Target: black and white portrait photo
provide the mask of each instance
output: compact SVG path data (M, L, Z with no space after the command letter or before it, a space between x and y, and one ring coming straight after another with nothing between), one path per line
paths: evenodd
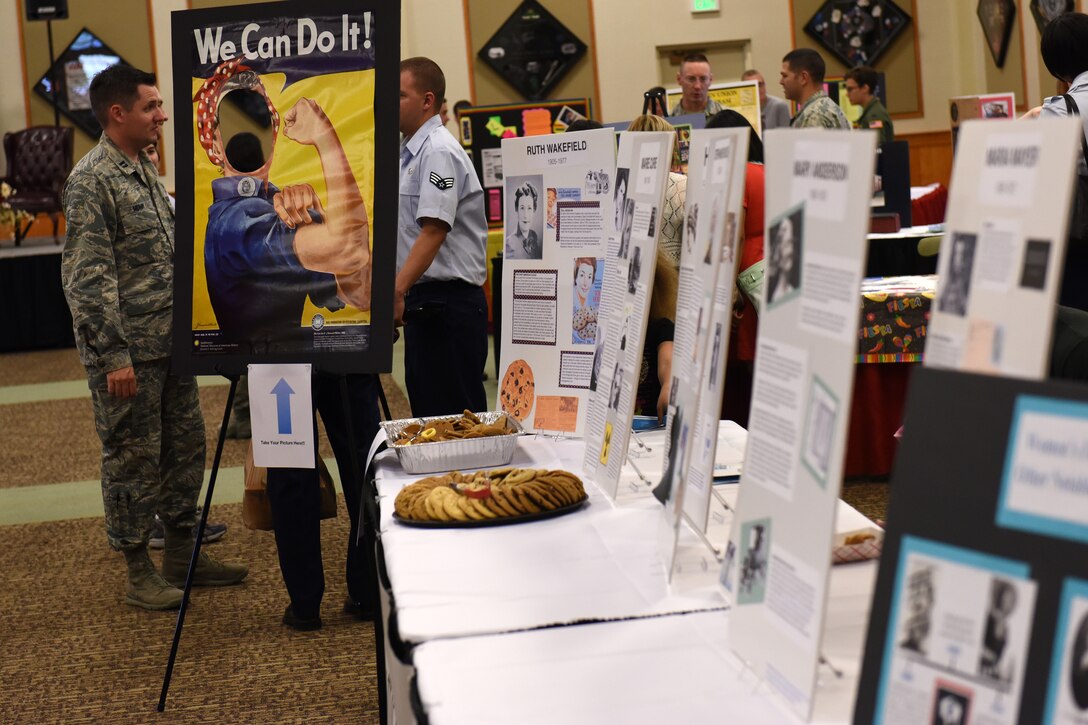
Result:
M625 212L628 192L629 174L629 168L617 168L614 192L614 217L615 221L614 226L616 232L622 231L622 224L623 216Z
M627 290L629 294L635 294L641 273L642 262L641 245L636 244L631 254L629 264L627 284Z
M1012 658L1007 649L1010 637L1010 621L1017 605L1018 591L1013 583L994 577L991 586L978 669L979 675L1001 681L1009 681L1012 677Z
M776 220L769 228L766 243L766 275L767 279L766 296L768 307L779 304L792 297L800 290L803 246L803 206L798 206Z
M959 232L954 232L949 241L951 251L949 262L943 276L938 279L938 311L966 317L970 290L970 285L977 242L977 235Z
M934 577L933 569L929 567L922 567L913 570L908 577L906 591L900 595L906 599L903 603L907 614L899 644L901 648L925 656L928 652L928 640L932 624L932 613L935 600Z
M618 360L615 365L611 385L609 399L609 408L615 411L618 411L624 371L621 369L621 365Z
M506 181L506 203L507 207L505 226L506 233L505 250L505 259L523 259L540 260L543 255L543 224L544 216L543 177L539 175L510 177Z
M624 259L628 258L633 225L635 203L633 199L627 199L623 206L622 218L620 220L620 244L618 257Z

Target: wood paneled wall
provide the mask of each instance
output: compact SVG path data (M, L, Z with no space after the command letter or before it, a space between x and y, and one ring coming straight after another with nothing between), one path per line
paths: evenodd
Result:
M909 141L910 147L910 169L912 186L924 186L938 182L947 187L950 182L953 163L953 154L950 130L934 132L896 135L896 139Z

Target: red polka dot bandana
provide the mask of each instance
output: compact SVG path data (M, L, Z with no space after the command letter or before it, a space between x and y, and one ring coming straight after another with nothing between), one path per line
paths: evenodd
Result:
M198 139L212 163L221 168L225 165L226 161L214 147L214 143L218 129L218 113L219 105L223 97L232 90L243 89L258 93L264 97L271 117L274 145L278 135L279 123L278 112L269 99L259 75L236 58L221 63L211 77L205 80L193 99L196 109Z

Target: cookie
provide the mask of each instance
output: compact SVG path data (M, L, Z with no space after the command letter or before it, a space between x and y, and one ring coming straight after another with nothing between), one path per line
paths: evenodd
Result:
M519 421L523 421L527 419L535 401L535 384L531 367L525 360L519 359L512 362L508 368L502 382L499 397L501 406L504 411Z

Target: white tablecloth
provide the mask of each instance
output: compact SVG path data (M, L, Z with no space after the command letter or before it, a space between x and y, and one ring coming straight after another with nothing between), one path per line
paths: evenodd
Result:
M586 484L589 504L573 514L529 524L469 529L419 529L401 525L392 519L393 498L400 489L420 476L404 474L390 454L381 454L377 477L382 514L381 535L402 639L413 644L437 638L513 631L588 620L621 619L726 607L726 601L716 582L716 571L709 570L669 589L655 537L662 507L645 493L616 507L594 485ZM561 468L579 473L584 443L523 436L513 465L537 468Z
M693 722L697 721L782 722L793 718L728 649L728 603L717 582L718 562L694 533L684 527L677 559L681 569L668 586L655 535L662 509L630 466L626 466L616 504L587 481L588 505L576 513L530 524L470 529L416 529L393 521L393 498L402 487L421 477L403 473L391 451L379 455L376 481L381 501L381 536L402 640L417 645L411 654L422 698L432 722ZM825 668L816 702L816 722L847 722L851 713L876 567L875 561L834 567L822 651L845 676L837 679ZM580 474L584 442L525 436L511 465L538 468L562 468ZM727 541L738 485L717 486L706 536L718 547ZM660 476L664 435L656 431L640 434L644 447L631 446L631 460L653 482ZM408 671L394 662L390 685L398 718L405 716ZM836 530L849 531L872 524L856 510L840 501ZM743 439L725 425L733 452L743 449ZM589 620L601 622L584 626L544 628Z

